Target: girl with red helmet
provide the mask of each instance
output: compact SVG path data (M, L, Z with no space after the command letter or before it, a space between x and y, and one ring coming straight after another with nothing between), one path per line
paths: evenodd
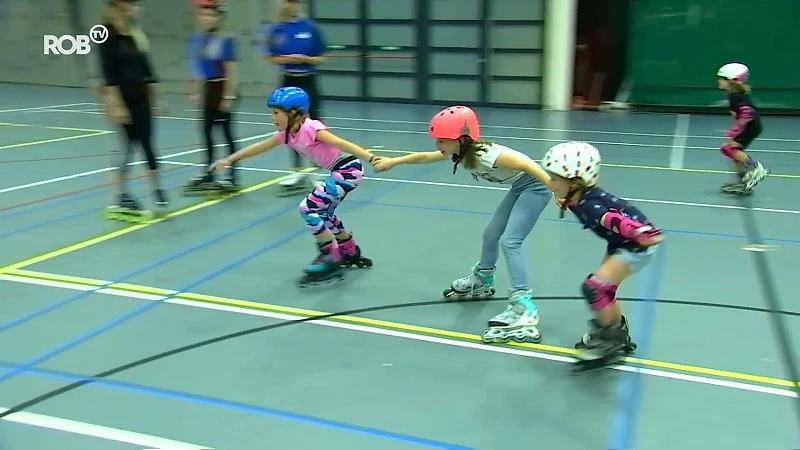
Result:
M453 174L461 165L475 178L510 187L483 233L483 243L480 260L473 268L471 275L455 280L444 292L445 298L486 298L495 295L495 274L501 240L503 236L502 247L511 279L509 303L505 311L489 320L489 329L484 332L484 342L541 342L541 334L536 327L539 321L538 310L533 300L528 273L528 266L521 249L524 240L529 234L552 197L550 188L551 178L539 165L523 153L495 143L480 140L480 128L477 114L467 106L451 106L437 113L430 122L429 134L435 139L438 151L412 153L398 158L379 158L372 162L376 171L386 171L399 164L415 164L430 163L450 159L455 163Z

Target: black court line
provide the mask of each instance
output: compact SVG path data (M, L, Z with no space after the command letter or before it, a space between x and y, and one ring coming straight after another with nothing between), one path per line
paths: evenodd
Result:
M795 359L795 354L783 316L780 312L782 307L777 291L775 278L767 259L768 246L763 241L752 207L752 200L747 197L739 197L745 231L753 258L753 262L770 315L771 322L775 333L783 363L789 373L789 379L793 380L792 387L796 394L793 402L797 416L798 427L800 428L800 374Z
M228 334L200 341L133 361L96 374L85 380L79 381L48 392L14 406L4 412L0 413L0 419L15 413L21 412L46 401L92 383L97 380L109 377L134 368L186 352L218 343L262 332L300 324L343 316L347 316L372 312L428 306L459 304L472 304L502 301L508 301L509 297L495 297L490 299L476 300L465 299L443 300L374 306L353 309L262 326ZM656 303L675 304L704 307L709 307L779 314L798 317L800 312L782 311L753 307L704 302L658 299ZM537 297L537 301L585 301L584 297L566 296L550 296L546 297ZM652 299L627 298L619 298L618 301L637 302L652 302Z

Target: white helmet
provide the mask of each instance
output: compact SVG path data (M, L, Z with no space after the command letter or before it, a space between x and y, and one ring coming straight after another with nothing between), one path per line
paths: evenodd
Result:
M717 72L717 76L728 80L732 80L742 82L747 82L749 75L749 69L746 65L739 63L729 63L722 66Z
M591 144L584 142L571 141L558 144L550 148L545 155L542 161L542 165L545 170L552 173L568 179L579 178L588 186L595 185L599 177L599 166L601 159L599 151Z

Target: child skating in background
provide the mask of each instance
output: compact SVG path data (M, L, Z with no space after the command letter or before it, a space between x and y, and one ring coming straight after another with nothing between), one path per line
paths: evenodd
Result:
M548 184L551 178L539 165L523 153L501 145L479 140L480 132L478 117L473 110L465 106L452 106L441 111L432 118L429 129L430 136L435 139L438 151L413 153L398 158L383 158L373 161L376 171L386 171L399 164L414 164L431 163L450 159L455 163L453 174L460 164L476 178L510 187L483 233L483 243L479 262L475 264L470 275L453 281L443 295L447 298L486 298L495 295L495 275L501 237L506 233L502 245L511 280L509 303L505 311L487 321L489 328L482 337L486 343L515 341L520 342L541 342L541 333L536 327L539 321L538 309L533 300L526 259L522 253L522 245L552 197Z
M723 184L722 189L724 193L743 195L749 195L757 184L766 177L768 171L757 161L745 152L748 147L762 132L762 122L758 111L749 96L750 88L747 84L749 73L748 67L739 63L730 63L721 67L717 73L719 88L725 90L728 94L729 105L733 120L733 124L726 134L729 139L721 146L721 152L734 163L737 178L733 181Z
M616 298L616 292L621 283L631 275L643 269L650 261L663 237L642 212L630 203L598 187L600 153L593 145L583 142L566 142L557 145L548 150L542 161L542 166L552 177L552 185L562 212L567 208L573 212L582 225L607 242L606 252L599 268L581 283L581 292L596 317L590 321L591 328L575 346L578 351L578 371L602 367L635 350L636 346L631 340L627 321Z
M332 171L324 183L316 187L299 205L299 211L314 235L320 253L305 270L305 275L299 280L301 287L343 278L342 267L372 267L372 261L363 257L351 234L335 214L335 210L345 197L359 185L364 175L363 165L359 158L374 161L377 157L361 147L331 133L323 123L309 118L309 96L301 88L287 87L277 89L269 96L268 105L272 110L272 120L279 130L276 134L263 141L249 146L213 164L211 169L225 169L242 160L270 150L281 144L285 144L320 167Z

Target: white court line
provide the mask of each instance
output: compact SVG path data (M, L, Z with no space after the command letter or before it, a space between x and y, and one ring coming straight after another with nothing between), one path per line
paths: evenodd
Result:
M68 180L80 178L106 172L118 170L118 167L108 167L106 168L93 170L39 181L0 189L0 194L21 190ZM165 155L159 157L160 164L168 161L160 161L169 158L173 158L195 153L207 151L205 147ZM245 142L271 136L274 132L237 139L234 142ZM130 163L131 166L145 164L146 160L141 160ZM219 144L218 146L222 146L225 144Z
M555 132L570 132L633 136L656 137L674 137L670 134L627 132L603 130L571 129L544 128L534 127L489 125L481 124L481 129L507 129L536 131ZM375 119L326 116L325 119L336 120L362 122L391 123L399 123L421 125L428 125L429 122L403 120L391 119ZM800 143L800 139L778 138L759 138L758 141L791 142L795 142ZM698 135L687 135L687 137L720 140L724 139L724 130L722 130L720 136ZM237 114L245 115L266 116L271 116L271 114L263 113L240 111L236 111ZM202 112L198 109L188 109L185 111L194 112Z
M92 105L97 105L94 103L89 103L83 102L85 103L75 103L56 105L51 105L35 107L31 107L11 109L0 110L0 113L23 112L26 111L35 111L53 108L60 108L73 106Z
M187 443L114 428L43 415L26 412L19 412L8 415L1 420L74 434L77 434L117 442L146 447L144 450L214 450L210 448ZM0 407L0 412L7 412L8 408Z
M686 114L679 114L676 119L676 124L673 139L672 149L670 157L670 163L669 167L674 168L683 168L686 145L690 121L690 115Z
M93 291L100 294L150 301L158 301L188 307L220 311L244 315L256 316L286 321L294 321L306 318L301 316L253 309L174 298L179 292L171 292L172 297L141 293L109 288L98 289L97 287L57 281L53 281L21 277L10 275L0 275L0 280L79 291ZM362 325L326 320L314 320L304 324L336 328L372 334L475 350L566 363L574 362L575 358L510 347L492 346L481 343L471 342ZM629 366L616 366L612 368L619 371L638 373L651 376L720 387L786 397L796 397L795 393L789 390L739 382L718 379L647 368L637 368Z
M338 130L342 130L388 134L415 134L428 136L428 133L424 131L406 130L389 130L370 128L359 128L332 126L331 128ZM628 147L640 147L666 149L668 145L656 144L631 143L608 141L603 141L591 140L592 143L598 145L608 145ZM482 137L490 139L516 140L538 142L547 142L556 143L563 141L556 139L486 135ZM67 110L50 109L44 111L55 113L67 113L101 115L105 115L105 112L99 111ZM766 150L748 149L748 152L755 153L796 154L800 154L800 150ZM164 116L156 116L160 119L187 121L200 121L203 119L192 117ZM692 146L685 146L684 149L700 150L719 151L719 147ZM272 122L260 122L236 120L236 124L245 124L273 126ZM412 123L407 121L395 120L377 120L373 119L373 121L381 123ZM553 131L566 131L577 132L580 130L550 130ZM506 127L512 129L527 129L525 128ZM723 138L717 138L722 142Z
M362 179L383 182L413 184L444 187L464 188L471 189L501 191L506 192L509 188L491 186L473 185L415 180L398 179L379 177L365 177ZM633 202L704 208L739 210L745 209L744 207L732 205L723 205L676 201L651 199L629 198L624 199ZM800 214L800 210L795 210L752 207L751 210L761 212L796 215ZM240 166L240 170L271 173L295 173L292 171L286 170L246 167ZM163 164L186 166L206 166L202 164L177 161L164 161ZM326 178L327 174L310 174Z

